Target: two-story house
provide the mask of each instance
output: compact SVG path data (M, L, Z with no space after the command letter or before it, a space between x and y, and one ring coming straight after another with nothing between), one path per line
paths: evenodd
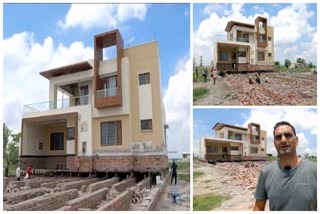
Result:
M200 160L211 162L212 161L232 161L255 160L266 160L267 140L267 135L266 131L262 130L259 124L252 123L248 124L247 128L222 123L218 123L214 125L213 129L215 133L215 137L204 137L200 139L199 150L199 156Z
M156 41L146 43L130 47L124 49L122 36L118 30L94 35L94 59L64 66L39 73L49 80L49 102L25 105L22 121L22 138L20 146L20 158L23 165L32 165L34 169L67 169L72 171L89 172L94 171L99 172L127 172L136 171L140 172L164 170L168 168L168 158L166 146L166 127L165 111L162 101L160 86L160 71L158 45ZM115 48L116 57L112 59L104 59L103 50L109 47ZM63 94L61 101L58 96Z
M218 71L237 72L264 71L273 71L274 63L274 32L273 27L267 25L267 19L263 17L257 17L254 24L243 23L235 21L229 21L225 29L227 33L227 41L216 41L214 59Z

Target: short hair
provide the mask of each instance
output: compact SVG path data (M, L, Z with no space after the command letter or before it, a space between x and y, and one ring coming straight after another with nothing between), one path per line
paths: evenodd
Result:
M274 125L273 135L275 135L275 129L279 127L280 126L286 125L291 127L295 136L296 136L296 132L294 127L289 122L285 121L281 121L277 123Z

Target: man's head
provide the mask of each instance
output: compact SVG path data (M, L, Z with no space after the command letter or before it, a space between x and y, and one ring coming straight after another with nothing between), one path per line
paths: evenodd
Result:
M288 155L296 155L296 149L298 142L298 137L296 136L296 132L294 127L289 123L285 121L282 121L275 124L273 133L274 137L274 144L276 149L277 149L279 156Z

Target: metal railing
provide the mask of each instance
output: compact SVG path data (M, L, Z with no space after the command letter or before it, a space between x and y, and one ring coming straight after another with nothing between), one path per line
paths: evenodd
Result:
M237 37L237 41L240 42L250 43L249 42L249 38Z
M98 98L109 97L113 97L118 95L119 94L118 89L118 87L113 87L115 88L110 88L99 90L96 91L96 97Z
M61 109L68 108L73 106L88 105L90 102L90 95L82 95L84 96L79 96L67 98L68 99L57 100L56 102L52 101L36 103L25 105L24 106L23 112L25 113L34 112L40 112L52 110L57 109Z

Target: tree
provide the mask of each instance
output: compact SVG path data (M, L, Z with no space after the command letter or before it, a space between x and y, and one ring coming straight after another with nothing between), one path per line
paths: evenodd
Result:
M302 58L297 58L296 61L297 63L306 64L305 60Z
M290 64L291 66L291 61L289 59L285 59L284 64L285 67L289 68Z
M308 68L313 68L314 66L312 62L309 62L308 64Z
M193 61L193 71L195 69L196 65L196 60L194 56Z
M215 66L214 65L213 60L211 60L211 67Z
M276 61L274 62L275 66L279 66L280 64L280 62L278 61Z
M200 67L204 66L203 65L203 58L204 57L200 56Z
M13 134L12 135L12 131L5 125L7 124L3 124L3 161L5 164L5 170L4 174L5 176L9 176L9 173L10 165L16 165L18 162L18 147L21 136L21 133Z

